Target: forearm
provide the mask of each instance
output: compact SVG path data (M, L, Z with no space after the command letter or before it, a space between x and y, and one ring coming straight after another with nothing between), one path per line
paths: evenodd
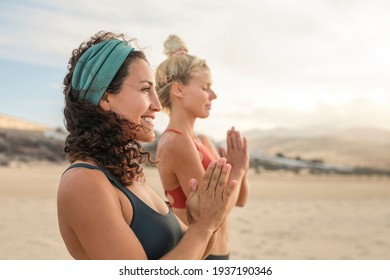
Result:
M247 175L245 174L242 180L239 190L239 194L236 202L236 206L241 207L243 207L246 203L248 199L249 195L250 187L249 182L247 178Z
M207 245L206 249L202 258L203 259L205 259L210 253L214 246L215 242L216 238L217 240L218 231L220 230L217 230L212 236L209 241Z
M232 203L230 207L231 209L235 206L236 206L241 194L241 189L244 183L244 187L246 184L246 171L241 169L237 169L235 170L233 166L229 179L229 181L233 180L237 181L237 187L232 194L233 200L232 198Z
M180 241L175 248L161 258L161 259L166 260L198 260L202 259L207 256L210 243L212 246L212 240L213 232L202 227L194 225L190 225Z

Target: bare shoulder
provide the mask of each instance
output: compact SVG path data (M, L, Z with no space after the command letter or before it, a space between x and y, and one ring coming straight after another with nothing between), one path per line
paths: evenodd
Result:
M104 189L104 185L105 186L111 183L109 181L106 177L101 171L94 169L89 169L81 167L79 168L74 168L69 170L62 175L60 182L59 189L59 193L64 195L73 193L74 192L80 194L83 192L95 191L99 191L99 189Z
M161 137L158 144L158 153L161 155L166 153L171 154L177 156L183 154L183 152L188 150L189 145L191 145L191 138L186 135L182 134L170 133L164 133Z
M117 204L117 199L115 199L115 193L110 182L102 172L98 170L92 170L84 168L74 168L64 173L60 181L57 198L59 214L66 216L78 215L81 213L88 213L90 210L95 211L98 209L92 209L105 205L109 205L113 206ZM67 211L61 211L65 209Z

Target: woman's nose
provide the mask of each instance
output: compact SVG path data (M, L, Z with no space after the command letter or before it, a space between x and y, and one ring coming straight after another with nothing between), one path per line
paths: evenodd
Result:
M161 111L162 109L161 103L160 103L156 93L155 92L152 94L151 103L151 109L157 112Z

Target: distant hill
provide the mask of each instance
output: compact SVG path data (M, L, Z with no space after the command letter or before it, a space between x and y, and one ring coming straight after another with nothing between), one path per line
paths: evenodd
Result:
M289 157L321 160L328 163L352 166L357 167L366 167L390 169L390 131L371 128L357 128L334 131L324 130L319 128L311 130L296 130L280 129L263 131L259 130L250 131L244 134L248 137L251 150L258 151L273 155L282 154Z
M0 115L0 165L6 166L11 164L13 162L23 162L25 163L41 161L56 162L60 162L65 161L65 154L63 150L63 138L61 137L62 133L47 126L41 125L11 117L3 115Z
M0 129L13 129L17 130L38 131L44 131L50 129L50 127L24 120L14 117L3 115L5 114L0 114Z

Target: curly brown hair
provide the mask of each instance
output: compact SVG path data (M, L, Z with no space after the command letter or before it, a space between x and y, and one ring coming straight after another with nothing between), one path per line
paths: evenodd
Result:
M97 163L98 166L106 170L114 176L124 185L132 185L134 181L143 178L143 170L140 165L145 161L145 156L148 161L153 163L150 158L150 153L142 150L142 146L135 138L135 134L127 132L122 128L126 126L130 127L130 131L137 131L143 129L143 127L129 122L114 112L102 110L99 106L95 106L87 101L79 100L72 89L71 82L74 69L78 60L83 53L92 46L106 40L115 39L119 38L126 41L124 34L116 34L109 32L100 31L73 51L67 67L68 71L64 79L64 83L65 107L64 108L65 126L69 133L65 141L65 145L64 150L67 154L69 161L72 163L78 160L85 160L90 159ZM107 89L110 94L117 94L120 90L123 82L128 75L128 70L129 66L134 60L139 59L147 60L145 54L141 51L132 51L128 56L118 71Z

